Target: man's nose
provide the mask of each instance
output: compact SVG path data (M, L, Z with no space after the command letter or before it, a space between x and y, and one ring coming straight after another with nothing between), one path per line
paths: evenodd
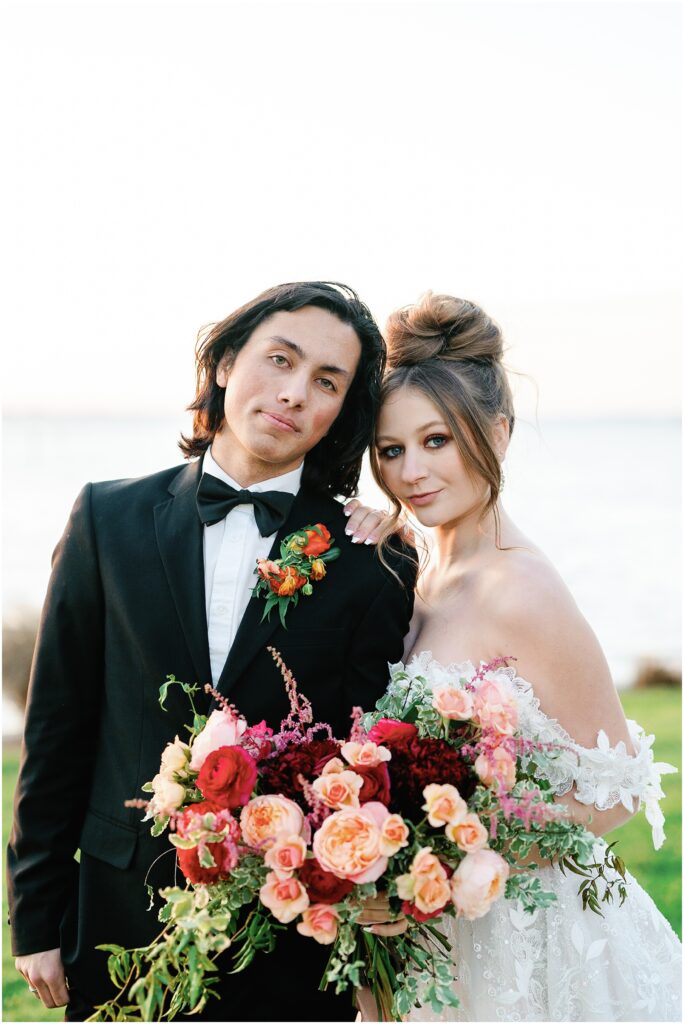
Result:
M293 371L287 375L287 379L282 383L278 395L278 400L289 406L304 406L308 398L309 384L308 375L302 372Z

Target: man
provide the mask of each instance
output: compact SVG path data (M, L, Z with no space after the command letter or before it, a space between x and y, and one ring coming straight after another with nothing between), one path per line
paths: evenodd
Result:
M381 566L373 549L349 541L342 506L331 496L355 492L363 452L371 440L385 346L370 313L350 288L311 281L271 288L215 326L199 346L193 435L180 443L186 458L201 459L145 478L87 485L80 494L56 552L33 664L13 831L8 852L10 910L16 966L47 1007L68 1004L66 1020L82 1020L113 993L98 943L145 944L160 930L155 910L147 911L145 881L156 890L173 881L175 856L164 840L154 840L136 810L123 807L157 771L163 745L182 731L189 712L182 693L170 693L165 713L158 705L158 686L170 672L183 681L212 682L253 723L265 718L276 729L289 708L279 672L265 648L278 647L313 706L316 720L329 721L337 736L346 734L353 705L371 708L384 689L387 661L399 660L411 613L415 570L410 558L397 554L395 576ZM222 1003L212 1000L202 1019L277 1020L352 1019L351 999L316 991L328 952L290 929L269 959L222 981ZM263 601L251 596L256 558L276 557L283 536L320 521L343 551L312 595L288 610L285 630L276 613L262 623ZM266 967L270 984L258 982Z

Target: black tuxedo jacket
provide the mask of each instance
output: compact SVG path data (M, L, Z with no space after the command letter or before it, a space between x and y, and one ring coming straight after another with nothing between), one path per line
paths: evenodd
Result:
M15 956L61 946L71 987L95 1002L108 996L104 953L92 953L96 942L143 944L159 931L156 911L146 912L145 877L156 888L173 880L174 855L165 839L153 840L139 810L124 808L124 800L141 795L141 785L157 773L162 748L190 721L189 703L178 687L170 689L166 713L159 708L158 689L169 672L186 682L210 683L203 566L203 531L194 502L202 466L197 462L144 478L87 485L79 495L55 555L32 668L14 824L8 852L8 894ZM394 563L403 583L382 568L374 548L352 544L344 532L346 520L338 501L302 487L274 544L271 557L278 557L282 537L308 524L325 523L343 553L311 595L289 609L284 630L275 608L269 621L261 622L264 600L251 598L217 686L252 723L264 719L276 729L289 708L280 672L265 647L277 647L312 705L316 720L329 722L337 736L346 735L353 705L371 709L387 684L387 662L399 660L412 609L415 574L408 560L398 556ZM316 943L306 939L307 959ZM73 855L80 849L80 868Z

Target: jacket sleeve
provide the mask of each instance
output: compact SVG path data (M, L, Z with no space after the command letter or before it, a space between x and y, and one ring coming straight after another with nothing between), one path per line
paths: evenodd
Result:
M374 594L367 606L355 630L346 668L345 697L352 706L361 706L365 712L373 710L376 702L385 691L389 679L388 664L402 659L404 639L408 631L413 610L416 576L415 551L403 545L401 554L390 551L387 559L398 579L376 563Z
M60 946L60 924L76 881L77 866L74 858L91 785L96 744L103 673L103 598L91 513L92 485L86 485L77 499L63 535L54 553L52 573L40 623L29 686L20 771L15 794L14 817L7 858L8 892L13 955L24 955Z

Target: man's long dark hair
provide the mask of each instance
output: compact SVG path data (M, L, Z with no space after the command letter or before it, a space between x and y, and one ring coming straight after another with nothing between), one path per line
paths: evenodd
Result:
M354 329L362 346L360 361L341 410L331 429L305 457L302 483L323 492L350 497L356 494L363 453L372 441L385 359L385 345L380 331L369 310L353 289L340 283L315 281L283 284L268 289L218 323L210 326L200 333L196 351L196 396L189 409L194 412L192 437L182 436L179 445L185 457L190 458L204 454L224 421L224 389L216 383L216 371L220 363L230 366L257 326L279 311L295 311L307 306L323 308Z

